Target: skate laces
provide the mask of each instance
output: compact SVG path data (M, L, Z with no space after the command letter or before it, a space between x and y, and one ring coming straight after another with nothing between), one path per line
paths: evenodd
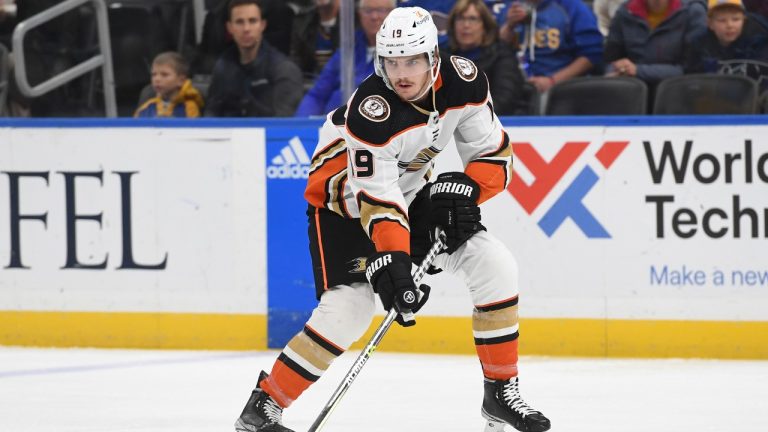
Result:
M261 407L263 411L270 423L282 424L282 409L272 398L267 395L263 404Z
M502 393L504 400L511 409L523 415L524 416L538 412L525 403L520 395L519 390L518 381L517 377L510 380L510 381L503 385Z

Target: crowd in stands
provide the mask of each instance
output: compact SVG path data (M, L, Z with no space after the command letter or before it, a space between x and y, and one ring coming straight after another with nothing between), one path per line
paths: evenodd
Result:
M649 114L660 83L675 77L704 74L742 76L754 81L762 102L756 102L755 112L766 112L768 93L768 1L749 0L355 0L354 86L374 72L375 36L385 16L396 6L421 6L431 13L440 31L440 52L443 62L455 55L471 59L487 74L496 111L501 115L540 115L550 96L567 82L591 77L639 80L647 87ZM291 117L322 116L343 103L341 88L340 15L341 0L206 0L206 15L201 38L196 38L189 1L178 0L119 3L108 1L119 115L141 117ZM93 13L83 8L68 13L29 35L25 47L27 77L33 86L99 52L95 27L81 24L93 19ZM13 74L8 74L6 106L0 107L0 115L25 116L67 116L97 115L101 75L93 72L39 98L25 98L14 84ZM56 4L60 0L0 0L0 44L11 49L11 33L17 23Z

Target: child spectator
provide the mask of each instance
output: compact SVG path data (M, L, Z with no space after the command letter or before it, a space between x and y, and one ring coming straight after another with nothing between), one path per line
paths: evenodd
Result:
M175 52L165 52L156 56L152 63L151 76L151 84L156 96L143 103L135 112L134 117L170 117L191 118L200 117L203 100L199 92L191 85L191 81L187 78L189 66L186 60L179 54Z
M762 84L761 89L765 91L768 87L768 30L758 18L746 12L744 5L741 0L709 0L708 15L708 23L709 31L693 44L690 50L690 57L686 65L686 73L721 73L745 75L756 80Z

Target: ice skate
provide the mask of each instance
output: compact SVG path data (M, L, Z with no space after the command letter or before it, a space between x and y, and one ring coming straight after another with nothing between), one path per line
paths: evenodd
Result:
M277 404L275 400L260 388L257 383L257 387L252 391L251 395L235 425L236 432L295 432L282 425L282 407ZM259 384L268 375L262 371L258 380Z
M507 380L501 380L495 381L486 379L484 385L484 398L481 411L482 416L487 420L485 432L503 432L506 423L521 432L542 432L550 429L550 421L542 413L531 408L520 396L517 376Z

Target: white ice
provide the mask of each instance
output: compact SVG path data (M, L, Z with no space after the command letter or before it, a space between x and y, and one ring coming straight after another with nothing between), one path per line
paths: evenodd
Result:
M232 424L240 412L261 369L269 370L278 352L219 352L81 349L36 349L0 347L0 432L40 432L137 431L192 432L233 431ZM768 361L656 360L634 360L521 357L520 364L521 390L529 403L551 417L554 432L637 432L768 431ZM479 413L482 394L482 381L477 359L473 356L409 355L376 352L324 426L323 432L432 432L482 432L484 423ZM359 353L347 353L284 414L285 425L298 432L306 432Z

